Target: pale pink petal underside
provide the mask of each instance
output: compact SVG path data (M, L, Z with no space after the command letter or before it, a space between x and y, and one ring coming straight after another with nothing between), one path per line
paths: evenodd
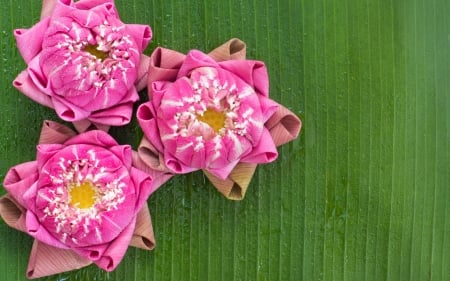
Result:
M165 171L161 171L153 169L147 164L144 162L137 152L133 151L132 154L132 159L133 167L136 167L135 168L143 171L147 174L152 178L153 192L155 191L173 176L172 172L171 174L165 167Z
M204 170L205 174L214 186L227 198L233 200L242 200L244 197L250 182L256 169L257 164L249 163L238 163L230 174L228 178L224 180L221 179Z
M279 146L296 139L301 129L302 124L300 119L296 115L286 108L284 106L280 105L278 109L272 117L267 121L266 126L268 128L276 146Z
M138 70L137 77L135 84L137 91L140 91L147 87L148 77L148 71L150 63L150 59L147 55L141 54L140 58L140 62Z
M136 226L132 238L130 245L136 247L141 248L145 250L152 250L155 245L155 241L153 229L149 210L148 206L144 205L138 213L137 215Z
M91 264L91 261L82 257L70 250L66 249L61 249L50 246L35 240L33 244L27 269L27 277L31 279L52 275L81 268Z
M241 60L246 58L246 46L244 42L237 38L233 38L226 42L209 53L208 55L218 62L222 61L231 60Z
M57 1L55 0L43 0L42 8L41 13L41 14L40 18L42 19L46 17L51 16L52 13Z
M9 193L0 198L0 215L7 225L22 232L26 232L26 222L25 209L17 203L14 199Z
M138 151L139 156L144 163L152 169L163 172L170 172L170 171L165 165L164 158L162 154L151 144L145 136L144 136L139 146Z
M66 141L77 134L74 131L67 127L59 123L49 120L45 120L42 127L39 140L39 144L62 144Z
M175 51L169 49L161 48L157 48L152 52L150 59L150 64L148 72L151 75L148 75L148 90L150 91L152 87L151 86L154 81L175 81L179 69L185 58L185 55Z

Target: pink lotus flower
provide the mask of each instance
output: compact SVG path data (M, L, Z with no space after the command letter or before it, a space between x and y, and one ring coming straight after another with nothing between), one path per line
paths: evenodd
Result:
M245 60L245 43L234 38L208 55L196 50L190 51L186 56L177 52L161 48L156 49L150 57L149 84L150 101L138 107L137 117L145 135L138 151L141 158L152 168L179 174L186 173L201 169L223 194L232 199L242 199L257 164L273 162L278 156L276 147L297 137L301 124L299 119L286 109L270 99L268 95L268 77L266 67L262 61Z
M14 86L32 99L55 110L59 117L66 121L73 122L79 131L84 131L93 123L97 127L107 130L111 125L118 126L126 124L130 121L133 103L139 99L137 92L145 87L148 64L148 57L141 54L152 37L150 26L122 23L119 18L113 0L83 0L75 2L71 0L51 0L44 3L40 22L29 29L16 29L15 34L18 48L28 66L14 81Z
M29 279L74 269L93 263L107 271L113 270L123 258L129 244L149 250L155 246L149 211L146 202L148 197L167 177L158 172L147 173L134 167L137 157L132 151L129 145L118 145L106 132L95 130L78 135L66 127L47 121L41 135L40 143L37 147L37 160L21 164L10 169L5 178L4 187L10 193L0 199L0 214L7 224L32 236L35 240L27 272Z

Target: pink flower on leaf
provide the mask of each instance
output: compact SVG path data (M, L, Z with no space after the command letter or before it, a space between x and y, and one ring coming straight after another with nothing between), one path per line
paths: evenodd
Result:
M93 1L83 0L76 2L69 0L44 1L42 20L30 29L19 29L15 31L18 48L28 66L14 81L15 87L34 100L54 109L62 120L73 122L79 131L84 131L93 123L97 128L107 129L110 125L117 126L127 124L131 118L133 103L139 99L137 92L145 87L146 73L149 58L141 54L152 37L150 26L122 23L112 0Z
M265 65L261 61L245 60L245 45L241 40L233 39L207 55L197 50L190 51L186 56L177 52L161 48L155 50L150 58L149 85L150 101L141 105L137 113L138 120L144 132L144 136L138 151L142 160L152 168L179 174L202 170L219 190L226 196L232 199L242 199L257 164L273 162L278 156L276 147L297 137L301 124L296 116L268 97L268 77Z
M112 271L122 259L129 244L149 250L155 245L150 217L146 201L150 194L168 178L160 172L145 172L135 167L139 160L128 145L118 145L106 132L95 130L78 135L66 127L47 121L42 131L40 143L37 148L37 160L12 167L4 179L4 186L9 193L0 199L0 214L8 225L32 235L35 240L27 272L28 277L33 278L78 268L93 263L105 270Z

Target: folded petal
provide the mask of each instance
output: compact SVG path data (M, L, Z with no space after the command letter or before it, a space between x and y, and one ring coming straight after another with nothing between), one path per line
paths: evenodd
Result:
M27 70L20 73L13 82L13 86L25 95L36 102L48 107L53 108L53 103L50 97L42 92L36 85L31 78Z
M166 167L162 167L162 169L158 169L152 168L152 164L148 164L153 160L148 161L144 161L144 159L147 160L145 156L146 152L141 152L141 153L133 151L132 161L133 163L133 167L143 171L147 174L152 178L153 184L155 190L158 188L173 176L173 175ZM159 163L163 163L163 159L161 158L157 165L159 165ZM143 140L144 141L145 137Z
M88 118L76 121L73 121L72 123L77 131L77 132L82 133L89 130L96 129L96 127ZM109 127L108 125L106 130L103 131L108 131Z
M152 37L152 32L151 28L147 25L133 24L127 24L125 25L126 27L128 32L133 38L139 48L139 52L142 52L146 48Z
M297 138L302 126L301 120L293 113L282 105L280 105L278 109L272 117L267 121L266 126L269 130L274 142L276 146L280 146Z
M227 60L219 63L220 67L229 71L238 76L242 79L248 84L255 88L256 92L268 98L269 92L269 81L266 67L264 63L260 61L246 60Z
M113 146L109 148L110 152L111 152L117 156L118 158L122 160L123 166L127 168L127 170L131 169L132 159L132 150L130 145L116 145L118 146Z
M261 112L263 115L263 122L265 122L278 110L279 104L272 100L268 98L261 95L258 95L259 100L261 108Z
M68 101L55 96L52 97L53 106L55 110L59 117L65 121L69 121L70 122L80 120L87 118L90 114L90 112L84 110L68 102Z
M61 144L63 143L77 134L74 131L67 127L58 123L53 121L45 120L41 131L39 140L39 144Z
M7 225L22 232L26 232L26 218L25 214L26 210L19 204L18 204L10 194L6 194L0 198L0 215Z
M147 87L148 77L148 71L150 63L150 59L147 55L141 54L140 58L140 62L138 70L137 77L135 84L137 92L138 91L140 91Z
M61 249L50 246L35 240L33 244L27 269L27 277L31 279L47 276L82 268L92 263L92 262L67 249Z
M115 240L111 242L101 258L94 262L97 266L107 271L111 271L114 270L123 258L130 243L132 238L136 223L136 218L135 216L131 222Z
M255 163L259 164L272 162L277 159L278 153L276 147L268 130L264 127L260 141L252 150L250 153L241 159L241 162L251 163Z
M23 196L27 191L37 180L39 176L37 166L37 161L33 161L20 164L13 167L8 171L5 177L3 184L5 188L11 195L20 206L27 208L27 203L23 200Z
M108 246L107 242L105 244L89 246L86 247L76 248L71 249L78 255L92 262L99 260L102 257Z
M88 118L91 122L100 124L116 126L123 126L127 124L131 121L133 107L133 103L123 103L104 110L93 112Z
M164 163L167 168L171 171L178 174L183 174L191 172L198 170L198 168L191 167L184 164L177 159L177 158L166 152L165 154L164 152Z
M150 73L148 82L149 88L154 81L175 81L180 67L185 57L185 55L175 51L168 49L157 47L153 52L150 57L150 64L148 72Z
M27 233L31 236L40 241L46 244L57 248L64 249L68 249L69 247L62 243L58 240L41 225L38 218L31 212L27 212L26 215L26 225Z
M207 55L200 51L196 50L191 50L186 56L180 68L178 73L177 78L182 78L180 77L188 76L190 72L194 69L201 67L217 67L218 65L216 61Z
M55 6L57 2L57 0L43 0L43 2L42 6L40 19L42 20L43 19L46 17L52 16L51 15Z
M257 164L247 163L238 163L230 174L227 179L221 179L213 175L207 171L204 171L205 174L214 186L227 198L233 200L242 200L244 197L249 184L253 176L257 166Z
M89 144L96 145L107 148L113 147L118 145L118 143L108 134L105 132L96 130L94 131L90 131L86 132L83 134L78 135L72 138L65 143L65 145L78 144Z
M224 180L229 176L231 172L239 162L239 159L236 159L236 160L229 162L220 167L214 168L208 168L203 170L206 171L207 171L214 176L222 180Z
M27 64L42 50L42 43L45 31L48 27L49 23L49 18L45 18L29 29L18 29L14 30L14 35L16 39L18 49Z
M148 206L144 205L138 213L136 219L136 224L130 245L136 247L146 250L152 250L155 246L155 241L153 229L149 210Z
M236 60L245 59L246 57L246 46L244 42L237 38L233 38L226 42L209 53L207 54L217 62L231 60Z
M160 135L157 123L155 116L153 112L153 108L152 103L148 102L140 105L138 109L136 114L139 124L143 131L145 136L148 137L147 142L152 144L151 151L154 151L156 153L163 150L163 146L160 139Z
M152 178L146 173L139 169L133 168L130 169L130 174L132 178L135 187L136 193L136 197L135 214L139 211L146 202L149 196L154 192L156 188L153 184Z
M60 144L40 144L38 145L37 146L37 154L36 158L37 162L37 167L40 172L42 168L46 163L52 157L64 147L64 145Z

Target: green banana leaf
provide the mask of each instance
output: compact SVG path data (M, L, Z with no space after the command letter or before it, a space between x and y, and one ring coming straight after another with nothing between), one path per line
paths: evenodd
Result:
M259 166L243 201L229 201L216 191L201 172L173 178L148 199L158 246L151 252L129 248L123 261L114 272L107 273L94 266L41 279L46 280L296 280L358 281L450 280L450 1L446 0L237 0L219 1L197 0L175 1L115 0L123 22L150 24L155 35L146 53L160 46L184 52L194 48L208 52L234 36L247 42L247 57L265 61L270 75L270 97L288 107L303 120L303 129L298 139L280 148L277 162ZM58 120L53 111L33 102L12 87L12 81L25 65L15 46L12 29L31 27L39 19L41 0L0 0L0 181L11 166L35 159L35 148L43 119ZM0 280L24 280L32 239L10 228L0 219ZM142 135L135 120L129 125L111 130L111 134L120 142L137 146ZM6 192L1 186L0 195Z

